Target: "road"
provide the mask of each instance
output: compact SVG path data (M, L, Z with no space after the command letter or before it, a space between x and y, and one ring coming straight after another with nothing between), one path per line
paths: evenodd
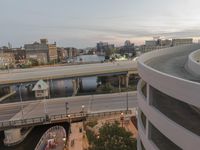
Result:
M132 108L137 107L137 99L136 92L121 92L123 93L105 94L90 96L79 96L63 98L51 99L35 101L30 101L21 103L23 105L20 105L20 103L3 104L0 105L0 121L11 120L18 120L23 118L25 119L29 118L40 117L45 115L45 109L43 108L46 108L46 113L49 115L64 114L66 113L66 109L65 104L67 101L69 109L67 113L79 113L82 109L82 105L84 105L84 111L89 113L96 112L103 112L113 110L119 110L126 109L127 105L127 96L128 98L128 104L129 108ZM23 106L23 117L21 109L22 110L21 106Z
M123 73L130 71L136 71L137 63L134 61L118 61L120 62L115 62L90 64L71 66L63 66L49 67L37 68L23 69L10 71L9 73L1 73L0 76L0 83L1 85L6 84L11 84L24 82L37 81L41 79L59 79L64 78L81 77L94 76L104 74Z

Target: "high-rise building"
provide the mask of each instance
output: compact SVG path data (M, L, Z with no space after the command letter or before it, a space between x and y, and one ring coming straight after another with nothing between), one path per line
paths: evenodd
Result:
M134 56L135 54L135 48L134 43L131 43L131 41L127 40L124 42L124 46L120 47L119 50L120 54L123 55Z
M198 59L200 55L200 44L194 44L190 45L185 45L172 47L146 53L140 56L138 60L138 71L141 78L138 84L137 92L139 109L138 110L138 132L139 130L137 148L139 150L195 150L199 149L200 145L200 103L199 99L200 83L200 64Z
M110 52L107 52L115 48L114 44L108 44L108 42L100 42L98 43L97 44L97 54L102 55L107 55L105 54Z

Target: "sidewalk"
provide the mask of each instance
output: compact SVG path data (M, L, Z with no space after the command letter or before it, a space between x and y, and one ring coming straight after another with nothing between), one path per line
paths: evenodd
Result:
M83 144L84 146L83 137L84 134L83 129L83 122L79 122L77 123L72 123L71 126L71 134L69 136L69 150L83 150Z

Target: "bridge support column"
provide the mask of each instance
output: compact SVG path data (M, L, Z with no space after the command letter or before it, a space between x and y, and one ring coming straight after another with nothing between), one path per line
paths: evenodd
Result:
M126 77L126 88L130 87L129 86L129 74L127 74Z
M81 77L79 80L79 90L82 91L83 91L83 85Z
M73 96L77 95L78 91L80 87L79 80L79 78L74 79L72 80L73 90Z
M9 146L15 145L21 142L22 137L21 134L21 128L15 128L17 129L13 129L5 130L4 132L5 138L3 142L4 142L4 145Z
M126 85L126 77L125 76L121 76L121 85L124 86Z
M31 93L32 92L32 88L34 88L30 85L26 87L28 93Z
M121 76L118 76L118 78L119 84L118 82L119 86L119 92L121 92Z

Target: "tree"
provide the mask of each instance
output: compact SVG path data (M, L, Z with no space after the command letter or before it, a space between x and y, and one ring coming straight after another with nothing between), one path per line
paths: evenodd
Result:
M116 122L112 124L107 123L102 126L99 130L99 135L96 137L95 137L93 145L91 149L92 150L136 150L136 140L132 137L132 133L129 132L124 129L125 128L120 127L118 122Z
M108 48L105 52L105 59L110 59L111 55L114 54L115 50L115 48Z
M32 66L38 66L39 64L38 60L33 58L30 58L29 61Z

